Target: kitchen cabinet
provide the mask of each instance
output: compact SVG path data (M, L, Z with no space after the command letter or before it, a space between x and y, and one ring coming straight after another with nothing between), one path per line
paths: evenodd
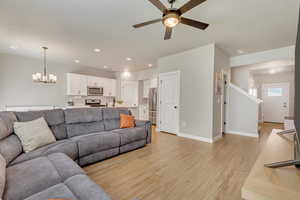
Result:
M103 87L104 91L103 97L104 96L116 96L116 80L114 79L104 78L98 77L88 76L88 86L93 87Z
M121 83L121 99L123 100L123 104L127 106L137 106L138 104L138 81L134 81L122 80Z
M116 96L116 80L114 79L107 79L105 80L104 89L104 96Z
M150 85L150 88L157 88L158 86L158 79L156 78L152 79L151 79L150 83L151 81Z
M104 91L104 96L116 96L116 80L107 78L90 76L78 74L71 73L67 73L67 95L87 96L87 87L103 87Z
M95 77L91 76L87 76L88 84L89 87L104 87L104 86L106 82L105 78Z
M151 80L144 80L143 83L144 87L143 88L143 96L144 98L148 98L149 96L149 91L151 84Z
M67 73L67 95L74 95L83 96L87 96L87 77L84 75L77 74L71 73Z

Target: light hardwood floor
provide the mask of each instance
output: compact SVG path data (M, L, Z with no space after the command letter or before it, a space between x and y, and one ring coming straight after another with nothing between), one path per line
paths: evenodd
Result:
M241 187L255 161L269 134L273 128L282 128L282 125L277 124L265 123L261 130L262 133L260 139L226 134L223 139L213 144L206 143L153 131L153 137L152 144L142 148L84 168L87 173L96 183L100 185L112 196L114 200L203 200L219 200L224 199L232 200L241 199Z

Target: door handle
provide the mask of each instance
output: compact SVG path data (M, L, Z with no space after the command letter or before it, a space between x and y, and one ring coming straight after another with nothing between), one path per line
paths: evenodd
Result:
M177 106L174 106L174 109L177 109Z

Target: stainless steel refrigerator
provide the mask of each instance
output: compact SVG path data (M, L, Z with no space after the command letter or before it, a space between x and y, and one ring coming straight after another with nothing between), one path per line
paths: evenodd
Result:
M156 88L150 88L149 93L149 120L153 123L151 124L156 125L157 115L157 103L158 99L157 90Z

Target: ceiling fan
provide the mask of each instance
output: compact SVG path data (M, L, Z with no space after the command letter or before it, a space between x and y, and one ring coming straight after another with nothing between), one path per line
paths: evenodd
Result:
M197 6L206 1L207 0L191 0L185 4L180 8L179 9L173 8L173 4L174 4L176 0L169 0L167 1L171 4L171 8L166 8L164 4L163 4L158 0L148 0L163 13L162 18L156 19L146 22L134 25L133 26L134 28L138 28L159 22L161 22L165 25L166 29L164 40L167 40L171 38L172 32L172 28L173 28L180 23L194 27L199 29L204 30L209 26L209 24L182 17L182 13L183 14Z

